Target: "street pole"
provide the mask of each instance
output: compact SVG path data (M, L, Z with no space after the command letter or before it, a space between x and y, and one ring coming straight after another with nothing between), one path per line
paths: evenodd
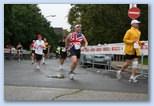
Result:
M137 4L129 4L129 9L133 7L137 7Z

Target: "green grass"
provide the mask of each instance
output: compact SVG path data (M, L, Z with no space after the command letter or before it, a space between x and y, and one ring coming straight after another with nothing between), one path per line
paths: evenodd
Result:
M144 65L148 65L148 56L144 56L143 63Z

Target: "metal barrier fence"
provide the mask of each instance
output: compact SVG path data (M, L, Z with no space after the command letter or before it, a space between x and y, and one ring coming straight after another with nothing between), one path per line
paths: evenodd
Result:
M102 54L102 58L100 54L81 54L80 63L81 66L84 67L89 68L90 72L91 70L95 72L99 71L98 70L98 67L95 66L103 66L101 70L102 71L115 72L120 69L120 67L124 64L122 63L126 60L125 59L124 55L112 55L106 54L108 55ZM144 58L145 58L144 54L142 54L139 60L139 73L136 77L136 79L147 79L148 77L148 69L144 69L143 66ZM104 58L105 56L111 58L107 60L103 60L103 56ZM131 70L131 66L128 67L129 71ZM98 59L94 57L100 57L100 59L96 60ZM116 65L112 65L115 63L117 63Z
M18 59L19 58L17 52L17 50L16 49L10 50L12 49L4 49L4 59L10 59L8 60ZM31 52L30 51L22 50L23 51L19 51L20 59L30 59L31 55Z

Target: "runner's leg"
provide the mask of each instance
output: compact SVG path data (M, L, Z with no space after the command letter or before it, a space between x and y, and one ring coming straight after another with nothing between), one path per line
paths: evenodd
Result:
M63 69L63 65L65 60L64 58L60 58L60 64L59 68L60 70Z
M132 82L137 82L136 77L135 78L137 71L138 73L138 58L134 58L133 62L132 63L132 72L130 77L129 82L134 81Z
M34 63L34 53L32 51L32 57L31 55L32 63L33 65Z
M69 74L69 77L72 81L74 78L74 71L77 65L78 61L77 56L73 55L72 57L71 55L71 64L72 62L71 67Z
M118 70L116 75L117 77L117 79L121 79L121 72L122 72L131 64L131 60L129 60L127 59L120 70Z
M71 63L71 68L70 72L74 72L75 69L77 65L78 61L77 56L73 56L71 57L71 61L72 65Z
M42 61L44 65L45 63L45 53L43 53Z

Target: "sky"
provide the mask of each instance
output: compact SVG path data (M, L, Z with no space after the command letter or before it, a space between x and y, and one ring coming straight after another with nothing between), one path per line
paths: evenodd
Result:
M69 4L40 4L37 6L41 9L41 13L45 16L48 21L50 21L51 25L51 26L56 27L63 27L61 28L65 29L69 30L70 29L70 25L67 21L69 11L71 7L71 5Z

